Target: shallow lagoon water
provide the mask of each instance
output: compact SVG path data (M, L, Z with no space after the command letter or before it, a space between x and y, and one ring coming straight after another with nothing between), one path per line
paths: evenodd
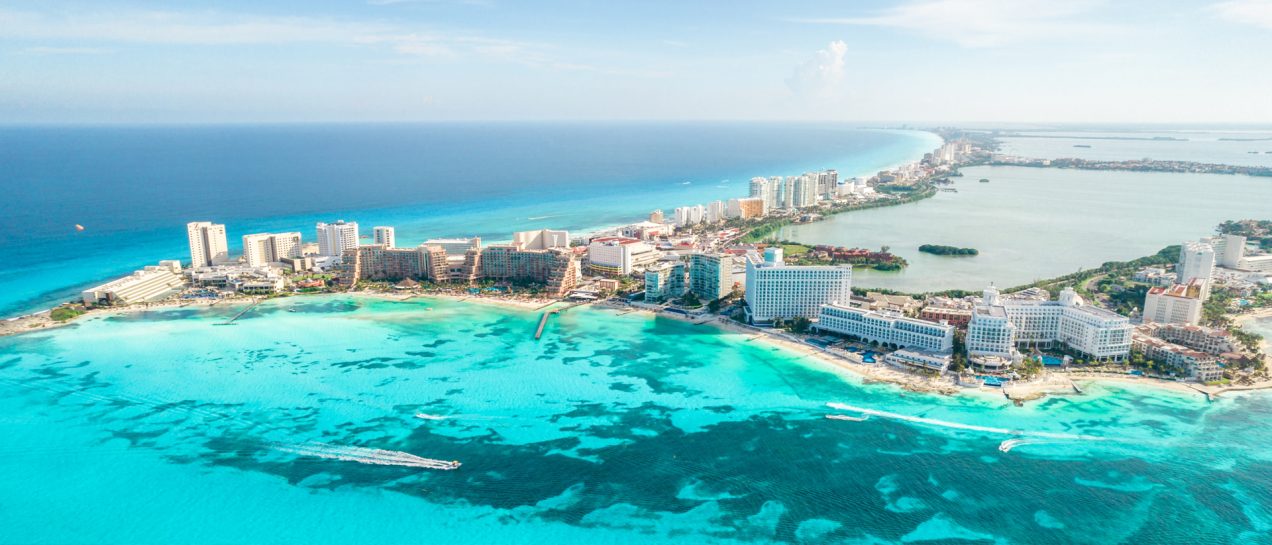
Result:
M1272 526L1272 454L1265 449L1272 398L1259 394L1229 397L1209 405L1200 397L1128 386L1094 385L1082 396L1053 397L1019 409L993 393L941 398L869 383L739 334L643 315L577 307L553 319L542 341L532 340L537 314L499 307L428 300L401 302L338 295L269 301L231 326L216 326L237 308L186 309L104 317L53 330L0 339L0 434L0 543L50 543L545 543L912 543L955 539L1004 543L1260 543ZM464 463L458 471L434 471L295 455L287 445L381 448ZM826 420L829 401L922 420L874 416L862 422ZM997 445L1013 436L1026 441L1006 454ZM448 416L443 420L420 420L415 413Z
M920 292L953 289L980 290L989 285L1015 286L1101 266L1102 262L1133 259L1154 253L1167 246L1211 235L1215 226L1228 219L1266 218L1272 210L1272 178L1228 175L1115 172L1015 167L971 167L953 184L958 193L942 192L916 203L839 214L820 222L784 227L782 237L809 243L871 248L886 246L909 262L909 266L899 273L854 269L853 286ZM977 248L978 256L938 256L917 251L925 243Z

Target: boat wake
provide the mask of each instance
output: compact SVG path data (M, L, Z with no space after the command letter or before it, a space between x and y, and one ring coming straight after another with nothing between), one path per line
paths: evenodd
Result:
M1044 444L1050 441L1039 440L1019 439L1009 439L1002 441L998 447L999 451L1006 453L1019 446L1039 444Z
M1021 430L958 423L922 417L905 415L872 409L856 407L840 403L832 402L826 405L837 410L858 412L863 415L894 419L933 426L995 434L1049 439L1091 441L1105 441L1107 438L1097 436L1052 432Z
M544 216L539 216L527 217L527 220L535 221L540 220L553 218L560 217L560 215L546 215Z
M460 462L431 459L404 452L362 447L332 445L317 443L307 443L296 445L274 445L275 450L296 455L375 465L386 465L443 470L454 470L460 467Z
M847 415L835 414L827 414L825 418L834 420L838 420L859 422L867 420L869 417L869 415L865 415L857 417Z

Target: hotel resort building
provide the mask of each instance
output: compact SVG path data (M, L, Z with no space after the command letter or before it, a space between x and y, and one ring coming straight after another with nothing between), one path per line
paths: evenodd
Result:
M635 238L625 237L599 237L591 241L588 247L588 255L590 268L594 273L609 276L624 276L653 264L661 258L661 253L644 241Z
M222 263L228 261L228 249L225 225L208 222L192 222L187 224L188 241L191 258L191 267L196 268Z
M1201 320L1203 305L1207 297L1208 280L1194 277L1185 284L1174 284L1170 286L1150 288L1145 297L1143 322L1197 325Z
M1057 301L1035 298L1023 299L1000 295L996 288L990 287L984 291L982 303L976 306L969 324L966 341L969 358L984 365L992 366L1019 360L1018 347L1050 348L1059 344L1088 358L1101 361L1123 361L1131 349L1131 326L1128 318L1107 310L1089 305L1070 288L1063 289Z
M823 305L834 303L847 303L851 298L851 266L788 266L784 263L782 248L770 247L764 250L763 258L753 252L747 254L745 296L747 321L754 324L772 324L775 319L787 320L800 317L812 320L817 318Z
M357 249L359 242L359 231L357 222L347 222L340 220L331 224L321 222L316 224L316 234L320 256L343 256L346 249Z
M272 263L279 263L285 258L299 258L302 254L301 234L296 232L288 233L262 233L245 235L242 239L244 260L249 267L264 267Z
M679 261L663 261L645 270L644 274L645 284L645 302L658 302L670 299L677 299L684 295L686 288L686 267L684 263Z
M544 284L548 293L555 295L564 295L576 287L580 274L579 259L569 249L527 249L516 243L480 247L480 239L460 239L436 244L429 243L413 248L391 248L378 244L367 245L346 249L339 270L339 282L345 286L351 286L360 280L391 281L407 279L422 279L437 283L454 283L467 284L484 279L499 282L531 282ZM452 255L447 249L463 252L457 256Z
M888 348L907 348L931 352L951 352L953 348L954 326L907 317L891 311L879 311L860 308L835 303L822 305L814 329L821 331L841 335L864 342L873 342Z
M81 300L85 305L104 304L127 304L159 300L180 291L187 283L182 275L182 267L179 261L171 260L169 261L160 261L158 265L147 266L127 276L81 292Z
M689 285L688 290L704 302L711 302L727 296L732 292L734 284L733 276L734 256L729 254L709 253L694 253L689 255Z

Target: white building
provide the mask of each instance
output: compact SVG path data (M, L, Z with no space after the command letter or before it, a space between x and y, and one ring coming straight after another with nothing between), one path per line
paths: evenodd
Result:
M299 258L302 254L301 234L297 232L289 233L264 233L244 235L242 239L244 260L249 267L262 267L272 263L281 262L283 258Z
M910 318L891 311L878 311L852 307L845 304L822 304L815 329L822 331L854 337L866 342L875 342L900 348L910 348L930 352L942 352L947 353L952 352L955 328L951 325Z
M1206 298L1207 280L1194 278L1186 284L1177 284L1167 287L1153 287L1146 293L1144 309L1143 321L1152 323L1196 325L1200 322L1204 302Z
M698 224L703 222L705 218L706 210L702 205L695 205L693 206L677 207L674 211L674 222L677 227L684 227Z
M661 258L662 254L645 242L638 239L626 237L601 237L592 240L588 247L588 257L590 265L594 272L611 275L627 275L638 269L642 269L657 262Z
M952 355L950 351L940 352L933 352L918 350L901 349L887 354L883 358L884 362L896 367L932 371L943 373L948 367L952 361Z
M1208 282L1212 277L1215 264L1215 250L1209 243L1195 241L1187 241L1181 247L1180 257L1176 269L1177 283L1186 284L1195 279L1200 279Z
M769 179L761 177L755 177L750 180L749 195L750 198L758 198L762 200L763 204L763 213L766 214L777 207L775 200L775 192L771 186Z
M375 226L373 229L373 239L375 244L384 245L388 249L396 248L395 231L395 227L385 226Z
M187 224L187 229L191 261L191 267L197 268L228 261L228 248L225 225L208 222L192 222Z
M82 291L81 298L84 304L89 305L101 303L128 304L158 300L180 291L185 285L185 278L181 275L182 269L180 261L173 260L169 261L160 261L158 265L144 267L128 276Z
M319 255L340 257L346 249L356 249L359 243L358 223L354 222L347 222L340 220L331 224L319 222L316 226L316 231L319 248Z
M513 238L513 243L521 245L524 249L531 250L544 250L556 248L568 248L570 244L569 231L559 230L542 229L538 230L518 232L514 233Z
M726 206L724 202L717 200L709 203L706 207L704 219L707 223L715 223L723 221L726 217Z
M1063 290L1058 301L1002 297L994 287L985 290L982 303L976 306L969 324L966 341L969 357L986 356L1015 359L1018 346L1047 347L1057 343L1064 345L1093 359L1122 361L1130 351L1132 329L1128 318L1107 310L1089 305L1070 288Z
M798 177L793 177L793 181L791 186L792 194L790 201L790 208L804 208L816 205L819 192L819 175L815 173L806 173Z
M745 296L748 320L753 323L770 324L775 319L791 319L797 317L816 319L822 305L840 302L845 304L851 299L851 266L787 266L784 262L781 248L771 247L765 250L763 260L755 253L747 254Z

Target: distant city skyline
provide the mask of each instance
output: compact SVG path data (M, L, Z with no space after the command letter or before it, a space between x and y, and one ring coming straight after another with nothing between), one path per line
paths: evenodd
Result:
M1264 57L1272 48L1272 0L1203 0L1172 2L934 0L772 3L760 2L599 4L571 1L518 3L495 0L368 0L364 2L39 2L19 0L0 7L0 123L113 123L536 120L828 120L864 122L1272 123L1272 78Z

